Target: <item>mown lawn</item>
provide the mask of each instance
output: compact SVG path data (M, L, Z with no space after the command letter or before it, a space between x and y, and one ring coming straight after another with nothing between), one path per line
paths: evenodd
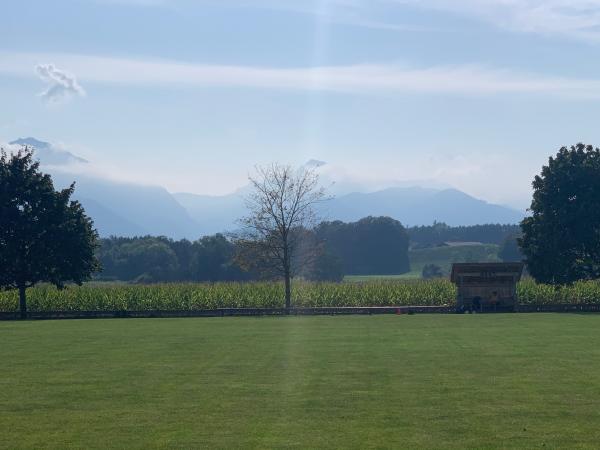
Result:
M449 315L171 319L131 319L74 321L0 322L0 448L275 448L598 448L600 433L600 315L516 314L508 315Z

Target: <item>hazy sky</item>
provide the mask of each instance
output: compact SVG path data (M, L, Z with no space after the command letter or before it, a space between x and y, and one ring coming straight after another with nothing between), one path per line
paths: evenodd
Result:
M0 143L27 136L60 144L116 177L166 186L169 190L219 194L239 188L254 165L278 160L299 165L311 158L327 161L342 176L368 182L422 180L448 184L487 200L525 208L529 201L531 178L559 147L581 141L600 145L600 0L86 0L3 0L0 33Z

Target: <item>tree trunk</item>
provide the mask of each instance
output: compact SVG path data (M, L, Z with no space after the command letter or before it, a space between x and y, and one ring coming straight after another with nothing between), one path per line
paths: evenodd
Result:
M22 319L26 319L27 317L27 313L26 294L26 290L25 286L19 286L18 291L19 289L19 298L20 314L20 318Z
M285 280L285 303L286 313L289 314L289 310L291 307L291 278L290 273L288 269L287 268L284 276Z
M283 263L285 287L285 302L286 314L290 314L291 302L291 270L290 257L288 243L287 235L284 235L283 242L284 259Z

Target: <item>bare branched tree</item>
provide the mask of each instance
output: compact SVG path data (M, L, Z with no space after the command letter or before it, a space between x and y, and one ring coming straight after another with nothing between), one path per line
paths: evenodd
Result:
M285 284L285 308L291 308L291 282L296 270L310 259L310 252L306 250L306 232L316 226L317 218L314 206L325 199L325 189L319 186L318 174L313 169L307 168L295 169L290 166L275 164L256 168L256 175L249 178L253 191L245 198L248 211L248 215L240 220L243 230L236 239L238 246L238 260L243 266L283 277Z

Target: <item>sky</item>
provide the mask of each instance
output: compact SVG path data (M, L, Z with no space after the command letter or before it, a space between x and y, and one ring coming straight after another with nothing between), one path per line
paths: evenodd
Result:
M369 190L396 184L451 185L479 198L523 209L530 203L532 178L560 147L581 142L600 145L600 0L57 0L49 1L3 0L0 43L0 143L29 136L53 143L91 161L100 174L139 183L159 184L171 191L222 195L243 186L255 165L276 162L300 165L311 159L324 160L337 176L362 183Z

